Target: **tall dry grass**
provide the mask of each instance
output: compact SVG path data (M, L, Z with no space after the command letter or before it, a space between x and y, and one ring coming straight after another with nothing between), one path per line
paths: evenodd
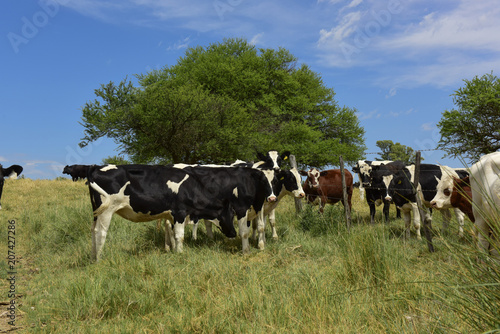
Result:
M391 207L391 223L384 225L379 209L376 225L370 226L366 202L360 200L357 191L353 197L353 223L349 233L345 226L342 204L326 208L324 216L309 206L297 216L291 199L278 206L277 220L279 240L272 240L268 231L266 249L260 252L254 247L249 255L241 255L241 240L229 240L217 231L213 241L206 238L202 228L195 242L187 232L185 252L181 254L163 252L164 236L154 223L132 223L117 217L113 218L104 249L104 259L98 263L91 262L90 229L92 216L88 190L83 182L59 181L36 181L22 179L7 181L2 202L0 234L6 236L5 222L16 218L20 277L18 283L20 309L19 320L25 332L74 333L108 332L113 333L306 333L462 333L485 332L498 328L500 317L500 297L498 293L498 271L484 254L477 254L470 235L473 226L467 224L469 236L459 240L456 223L444 236L438 233L440 222L434 222L436 253L428 253L425 242L418 242L414 236L405 240L403 221L394 219L395 209Z

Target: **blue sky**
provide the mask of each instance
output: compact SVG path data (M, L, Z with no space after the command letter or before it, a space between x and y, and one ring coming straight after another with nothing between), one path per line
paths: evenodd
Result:
M242 37L260 48L285 48L321 75L326 86L334 88L338 104L357 109L359 119L366 132L367 153L377 152L376 141L389 139L419 150L435 148L440 137L436 125L443 111L454 107L451 94L463 85L463 81L492 71L497 77L500 67L500 7L495 0L444 0L440 1L388 0L317 0L313 1L205 0L43 0L3 2L0 14L0 75L0 106L1 120L0 163L4 165L19 164L24 167L24 176L35 179L51 179L62 175L62 168L68 164L98 164L106 157L118 154L117 144L106 138L81 149L77 145L83 136L81 122L81 108L86 102L95 98L94 91L102 84L175 64L187 48L221 41L225 38ZM461 167L461 161L445 158L442 151L422 152L426 162ZM367 158L374 159L377 155L369 154Z

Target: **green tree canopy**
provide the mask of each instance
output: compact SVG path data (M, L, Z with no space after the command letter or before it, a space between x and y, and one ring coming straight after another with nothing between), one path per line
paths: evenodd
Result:
M380 158L376 158L377 161L388 160L394 161L398 160L402 161L407 164L414 163L416 159L416 152L410 147L403 145L399 143L395 143L391 140L382 140L376 142L376 146L381 149Z
M296 58L285 49L259 49L242 39L229 39L203 47L189 48L184 56L175 65L136 76L138 80L138 88L128 78L117 84L111 82L94 91L98 99L86 103L81 110L85 136L79 145L83 146L103 136L113 138L120 146L121 153L127 154L134 162L149 163L216 163L240 159L255 160L256 151L288 150L295 154L301 164L319 167L338 163L338 155L343 155L345 161L354 162L362 156L364 149L364 129L360 126L354 109L339 106L334 99L334 90L324 85L320 76L304 64L298 66Z
M114 155L116 156L110 156L106 158L105 157L102 161L103 164L124 165L129 164L131 163L122 156L118 156Z
M443 149L449 156L467 159L473 163L479 159L481 155L491 153L500 150L500 79L495 76L491 73L480 77L476 76L471 80L464 80L465 85L453 94L453 101L457 109L447 110L443 112L441 120L437 125L440 130L441 137L438 148Z

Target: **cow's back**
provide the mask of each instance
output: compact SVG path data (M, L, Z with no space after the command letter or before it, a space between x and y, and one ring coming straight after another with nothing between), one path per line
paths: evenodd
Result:
M343 198L343 194L342 179L340 169L326 170L327 173L319 178L319 186L321 194L327 197L328 203L335 203L339 201ZM346 188L349 201L353 191L353 177L351 173L345 168L345 176Z

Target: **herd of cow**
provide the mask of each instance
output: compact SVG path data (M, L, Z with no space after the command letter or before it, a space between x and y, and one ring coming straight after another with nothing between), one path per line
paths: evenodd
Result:
M480 160L469 168L451 168L446 166L427 164L420 164L419 181L416 189L413 184L415 177L415 165L406 165L398 161L359 161L353 170L360 176L360 188L366 191L366 199L370 207L371 222L374 223L375 206L384 203L384 216L387 221L390 202L403 211L407 236L409 236L412 219L417 233L417 238L421 239L420 232L420 215L416 197L420 194L423 205L429 208L439 210L443 215L443 230L447 228L450 218L449 208L454 210L459 224L459 234L463 235L464 214L475 224L478 246L481 250L490 251L498 256L498 247L491 247L490 241L497 238L500 215L500 151L482 156ZM430 213L425 210L425 219L431 221Z
M194 165L178 164L161 166L141 165L74 165L65 167L63 173L71 175L72 179L87 178L94 217L92 228L92 255L97 261L100 257L112 217L115 213L128 220L135 222L165 220L165 247L182 253L185 224L194 223L193 236L196 237L197 221L204 219L208 236L212 237L212 223L216 224L225 236L233 239L237 235L234 224L236 218L243 251L248 253L250 230L258 234L258 247L263 250L265 243L265 221L268 216L273 238L277 238L275 226L275 208L286 194L298 198L306 197L308 202L319 205L321 213L327 203L344 202L342 177L339 169L299 171L295 168L288 170L281 169L282 163L289 155L289 151L280 155L277 151L269 151L266 155L258 154L260 161L252 163L239 160L229 165ZM500 151L484 156L469 169L455 169L445 166L426 164L421 165L417 190L413 185L415 166L396 161L359 161L352 170L359 175L361 193L365 194L370 210L371 223L374 223L375 207L384 203L383 212L386 222L389 217L389 204L394 203L398 210L402 210L408 237L412 220L420 240L420 217L415 197L420 193L424 204L428 207L441 211L444 218L443 229L447 227L450 217L449 209L454 209L459 225L459 234L463 234L464 213L474 222L477 229L478 247L488 251L492 222L498 222L500 206ZM0 198L5 177L15 178L23 171L17 164L5 169L0 166ZM353 189L353 177L349 171L344 170L347 198L350 209ZM307 177L302 187L301 175Z

